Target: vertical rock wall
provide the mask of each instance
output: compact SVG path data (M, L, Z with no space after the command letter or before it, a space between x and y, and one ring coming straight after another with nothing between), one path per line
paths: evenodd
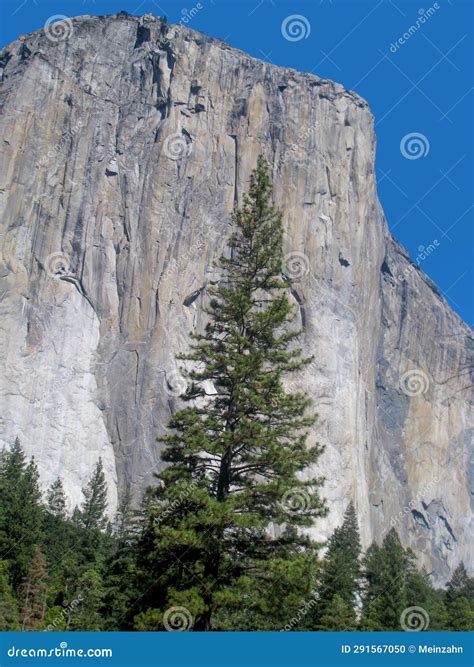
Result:
M377 198L374 174L375 143L371 113L364 100L335 83L257 61L217 40L147 17L82 17L72 21L65 39L53 39L42 31L21 37L2 52L2 136L0 293L2 358L6 363L0 382L2 443L10 443L18 434L28 454L36 455L45 485L61 474L73 505L81 501L81 490L99 456L104 460L112 509L126 482L138 494L161 464L155 437L163 431L183 384L174 355L187 348L189 331L204 324L200 308L207 285L220 277L216 263L230 231L230 212L243 193L260 151L270 161L276 201L284 210L286 271L293 280L292 297L304 330L301 346L316 359L302 376L289 380L310 393L320 418L311 436L327 446L320 466L327 479L325 490L331 509L328 519L315 527L315 535L326 536L338 523L349 499L356 501L364 545L381 537L392 524L441 583L462 557L469 566L470 492L467 474L472 433L471 404L472 334L390 236Z

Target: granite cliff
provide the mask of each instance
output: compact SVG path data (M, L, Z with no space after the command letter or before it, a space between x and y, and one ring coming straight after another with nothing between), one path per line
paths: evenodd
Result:
M352 498L357 508L364 546L394 525L440 584L462 558L469 568L469 536L472 532L471 495L468 476L473 425L471 416L472 333L390 235L377 196L374 174L375 141L372 115L365 101L334 82L261 62L218 41L181 26L171 26L150 15L140 18L123 16L81 17L19 38L1 53L2 138L0 288L1 373L0 443L9 444L18 435L27 453L35 455L45 486L60 474L74 506L99 455L105 464L112 509L127 483L137 495L161 464L156 436L162 432L184 385L174 354L187 348L189 331L204 324L200 307L208 284L220 279L216 263L230 231L230 212L244 191L258 154L263 151L271 166L277 204L284 209L286 269L292 283L290 291L304 331L301 344L316 360L292 382L309 392L320 418L311 436L327 446L321 464L331 513L313 529L317 537L327 535L339 522L346 504Z

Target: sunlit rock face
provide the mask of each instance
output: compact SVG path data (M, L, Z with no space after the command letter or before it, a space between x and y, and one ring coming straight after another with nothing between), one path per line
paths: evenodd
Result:
M216 261L231 230L230 212L241 199L259 152L268 158L275 187L275 201L284 210L286 273L292 280L290 293L303 328L301 347L315 360L302 374L287 381L310 394L320 418L310 437L327 446L319 467L327 479L324 490L331 512L313 528L315 537L326 537L339 522L350 498L357 507L364 547L394 526L440 584L462 558L469 567L468 536L472 530L468 473L470 463L472 331L450 309L429 279L411 265L407 254L390 236L377 198L374 170L375 141L372 115L365 101L336 83L258 61L216 40L149 16L81 17L52 30L20 37L3 51L1 209L1 341L4 370L0 379L2 443L9 444L18 435L27 453L35 455L45 486L60 474L73 507L99 456L103 460L109 486L111 510L128 482L137 497L160 467L160 445L155 442L177 405L183 384L174 355L188 347L190 331L204 325L201 307L209 284L220 279Z

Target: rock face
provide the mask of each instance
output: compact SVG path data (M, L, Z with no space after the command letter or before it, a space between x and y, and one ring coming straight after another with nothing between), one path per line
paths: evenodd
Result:
M215 261L224 249L233 205L240 200L260 151L271 164L276 203L284 209L286 272L292 279L291 294L303 325L302 348L316 359L293 383L311 394L320 419L311 436L327 446L321 464L331 514L314 528L315 536L325 536L338 524L349 498L356 503L364 546L394 525L440 584L462 558L469 567L470 495L468 476L472 424L470 420L472 345L471 331L450 309L429 279L412 266L406 252L390 237L375 191L373 118L365 101L336 83L260 62L209 37L147 17L82 17L51 30L20 37L3 51L1 208L2 224L0 267L2 374L0 381L2 443L9 444L18 435L27 453L36 457L45 486L60 474L74 506L99 456L104 460L112 509L126 483L138 494L161 466L156 436L162 432L184 386L174 354L187 349L189 331L204 324L200 308L207 284L220 278Z

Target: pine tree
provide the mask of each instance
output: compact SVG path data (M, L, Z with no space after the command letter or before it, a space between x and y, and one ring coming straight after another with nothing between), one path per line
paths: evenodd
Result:
M307 429L315 419L306 413L311 401L303 394L284 391L283 377L310 362L295 345L299 333L288 326L294 316L282 279L282 214L269 203L272 191L265 160L260 156L242 207L233 213L234 232L229 242L230 256L221 258L224 280L208 290L211 299L206 311L209 321L203 334L195 334L191 352L183 357L193 365L189 373L190 385L183 399L192 403L172 416L163 459L169 466L160 475L149 519L154 551L145 555L156 579L158 572L166 606L182 605L194 616L194 629L208 630L225 617L227 604L254 609L263 604L259 586L251 584L267 579L268 590L275 581L276 564L286 562L290 571L292 562L300 558L303 548L310 552L314 545L296 529L308 526L326 511L318 493L322 479L300 475L318 460L322 447L307 444ZM270 524L282 527L276 538L267 537Z
M139 528L138 512L132 508L132 498L129 485L127 485L120 500L113 524L113 534L114 540L110 551L106 558L104 570L104 613L107 619L105 630L118 630L123 626L127 626L129 613L129 609L135 600L141 596L146 588L136 589L137 577L135 552L136 540Z
M336 605L340 605L339 599L333 601L336 595L346 604L347 612L344 616L351 619L351 628L355 623L355 611L353 618L348 612L349 608L354 611L357 595L359 591L361 574L360 559L361 550L359 530L354 506L352 502L347 506L342 525L337 527L328 542L327 552L318 577L317 593L318 601L314 611L311 629L330 629L324 626L321 618L329 613L332 617ZM342 622L339 627L334 629L345 630ZM326 610L330 604L331 611Z
M313 550L299 552L290 558L269 559L266 569L257 576L241 576L234 586L224 588L216 593L216 603L217 609L213 623L220 631L249 631L300 630L305 628L306 618L312 607L313 598L312 581L317 567L316 556Z
M343 596L336 593L328 602L325 606L322 614L319 620L318 629L322 631L353 631L357 629L357 623L356 614L354 608Z
M448 622L449 624L448 628L453 631L459 631L470 632L474 631L474 614L467 598L463 596L459 596L452 600L448 608Z
M43 516L43 510L40 503L41 495L38 483L38 471L33 458L28 464L18 438L9 451L4 452L0 460L0 551L2 558L8 561L14 589L18 590L20 584L27 573L34 554L35 546L41 540Z
M451 579L448 583L445 595L446 606L448 613L448 626L450 630L459 631L470 631L474 630L474 578L468 576L466 569L462 561L454 571Z
M55 564L63 560L62 555L70 549L72 544L72 528L71 523L67 520L66 507L66 497L61 479L58 477L55 481L49 488L47 494L47 503L44 521L44 538L42 544L45 556L48 562ZM50 574L53 579L55 574L54 569Z
M107 487L101 457L99 459L92 477L86 486L82 490L84 497L84 501L80 513L80 520L85 529L89 531L100 530L104 530L107 526L107 519L106 515L107 505Z
M366 556L363 560L364 574L366 582L361 622L361 630L400 630L400 618L402 613L407 607L407 578L412 566L411 557L402 546L396 531L392 528L384 539L381 547L374 544L369 547Z
M9 576L8 565L6 561L0 561L0 631L16 631L20 629L19 618L18 603L11 585Z
M474 610L474 578L468 576L466 569L463 562L461 562L454 571L451 579L448 583L446 593L446 599L449 605L450 604L459 597L463 597L467 599L472 610Z
M54 516L60 519L65 519L66 515L66 498L63 485L61 479L58 477L50 487L47 494L47 507L49 512Z
M99 631L103 629L104 620L101 612L103 604L104 591L102 575L97 566L90 566L82 575L77 583L77 588L74 597L80 602L70 616L68 625L68 629L80 631Z
M80 521L74 522L68 518L66 511L66 499L62 482L59 477L50 487L47 493L47 505L44 518L44 535L41 546L48 565L50 606L61 605L69 596L72 581L74 585L80 569L79 565L83 555L83 545L86 540L83 527Z
M408 573L406 585L407 597L407 607L421 607L426 613L430 623L423 629L429 629L431 631L439 631L446 630L448 626L448 617L442 594L434 589L427 574L423 569L420 573L416 568L414 555L408 549L407 552L411 558L411 566Z
M120 545L130 544L134 537L137 527L137 519L136 512L132 506L132 496L130 486L131 485L127 484L119 500L117 511L114 518L112 529L114 534Z
M23 603L21 613L22 630L36 630L40 628L45 617L47 596L47 575L45 567L45 562L39 546L36 546L34 555L29 572L22 585L22 591Z

